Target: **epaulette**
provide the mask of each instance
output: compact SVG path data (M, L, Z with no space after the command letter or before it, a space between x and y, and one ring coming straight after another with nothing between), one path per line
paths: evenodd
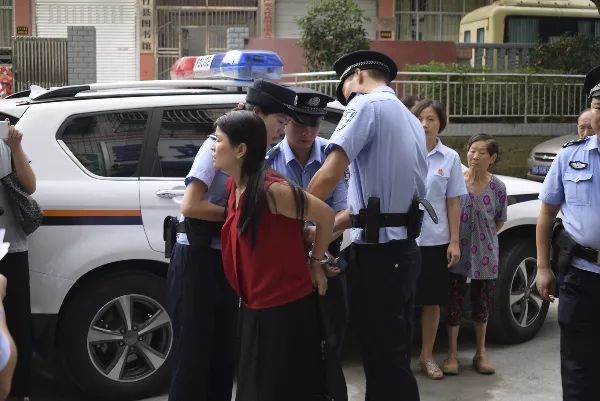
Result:
M583 143L588 140L589 137L584 137L584 138L572 140L562 145L562 148L566 148L570 146Z
M281 142L278 143L278 144L274 146L268 151L267 152L265 158L266 163L271 164L273 160L280 152L281 151L280 146Z

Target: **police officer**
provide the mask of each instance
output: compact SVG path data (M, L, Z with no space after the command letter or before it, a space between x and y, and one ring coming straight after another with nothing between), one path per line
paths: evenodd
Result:
M236 323L239 301L224 277L220 248L220 227L225 217L225 207L228 196L226 189L227 176L213 167L211 147L216 140L211 135L200 148L189 173L185 179L186 188L181 207L180 222L177 226L177 242L174 247L167 277L169 309L174 329L174 365L169 396L169 400L230 401L232 392ZM273 142L279 139L289 118L290 109L283 104L293 104L296 95L294 91L270 82L258 80L248 90L246 100L248 107L263 119L267 128L267 142Z
M393 90L388 85L397 75L397 66L387 55L372 51L358 51L344 56L337 60L334 67L340 79L337 89L337 100L347 107L326 148L328 155L322 168L316 173L308 187L308 191L323 199L327 198L350 164L350 171L348 203L352 214L334 229L351 227L350 288L350 321L356 327L361 345L366 379L366 401L419 400L417 383L410 367L411 341L413 329L414 299L416 282L420 269L420 252L415 242L420 226L421 213L415 210L415 199L425 197L425 179L427 175L425 136L419 121L397 98Z
M318 136L321 123L325 115L327 103L333 101L333 98L312 89L300 87L294 87L297 97L296 105L291 105L292 118L286 126L284 139L268 152L267 159L270 166L279 173L289 179L301 188L306 189L310 181L325 160L325 149L328 141ZM339 359L347 322L346 277L337 267L328 266L327 274L329 278L326 294L320 305L323 309L326 327L322 327L328 350L325 369L326 390L331 398L341 401L347 400L347 390L345 380ZM345 179L341 179L336 185L332 195L325 202L341 217L347 206L347 192L348 186ZM340 255L341 235L329 245L329 251L335 258Z
M554 301L555 292L555 275L551 268L558 272L559 292L558 319L561 333L560 344L563 401L589 401L598 399L600 392L600 343L597 338L600 327L600 246L600 186L598 182L600 175L600 65L587 74L584 87L591 98L592 115L591 122L594 135L566 143L553 162L545 180L539 197L542 203L536 231L537 255L537 290L544 300ZM552 233L554 220L560 210L563 214L562 225L556 224ZM552 267L550 257L552 237Z

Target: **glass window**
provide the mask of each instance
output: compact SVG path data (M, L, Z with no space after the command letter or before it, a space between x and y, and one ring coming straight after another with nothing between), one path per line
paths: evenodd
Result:
M450 1L444 1L440 2L441 7L441 11L448 12L455 12L462 13L464 10L464 0L454 0Z
M507 23L506 38L505 42L510 43L533 43L538 41L540 35L539 26L539 19L535 18L514 18L508 17L506 20Z
M460 25L461 15L442 15L441 32L441 36L439 40L446 41L458 42L459 40Z
M397 27L397 40L416 40L414 33L415 29L414 22L414 17L409 14L400 14L397 19L398 22Z
M464 0L464 7L465 7L464 11L467 13L472 11L476 9L492 3L492 1L486 0Z
M422 15L421 20L420 28L421 34L419 40L427 40L431 41L440 40L440 19L441 15L437 14L425 14L427 15ZM455 36L452 40L455 42L458 30L455 31Z
M413 11L415 2L414 0L396 0L396 10L399 11Z
M471 32L470 30L463 32L463 42L466 43L471 43Z
M232 109L234 105L223 106L223 107L207 109L195 108L168 109L163 111L157 151L159 170L158 176L169 177L185 177L190 169L198 150L204 141L213 131L214 120Z
M144 134L148 120L148 114L144 111L129 111L125 112L114 112L76 117L69 121L63 132L61 139L85 168L96 175L108 177L132 177L136 175L144 138Z
M485 29L483 28L479 28L476 33L477 35L477 43L484 43L485 41Z

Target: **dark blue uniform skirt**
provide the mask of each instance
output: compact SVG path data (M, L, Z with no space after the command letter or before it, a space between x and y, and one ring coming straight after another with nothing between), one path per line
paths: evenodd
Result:
M169 397L170 401L192 400L197 401L231 401L235 357L236 329L239 301L237 296L226 281L222 265L221 252L215 249L176 244L172 256L167 278L168 286L168 306L174 329L173 371Z

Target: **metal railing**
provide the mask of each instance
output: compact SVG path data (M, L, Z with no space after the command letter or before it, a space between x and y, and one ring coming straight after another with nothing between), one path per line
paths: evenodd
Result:
M583 90L583 75L536 74L458 73L399 72L396 79L390 85L400 98L410 95L435 99L444 103L449 118L456 122L474 122L478 119L489 121L496 121L500 119L504 122L554 122L564 120L572 121L587 105L587 96ZM333 72L322 72L285 74L282 79L289 84L310 87L334 97L338 80Z
M67 85L68 78L67 73L67 38L62 38L17 37L13 39L13 56L14 92L26 89L32 84L38 85L46 88Z
M490 43L456 43L459 61L465 61L475 68L485 68L489 70L498 72L513 71L517 68L529 66L530 62L530 54L535 45L531 44L511 43L494 44Z

